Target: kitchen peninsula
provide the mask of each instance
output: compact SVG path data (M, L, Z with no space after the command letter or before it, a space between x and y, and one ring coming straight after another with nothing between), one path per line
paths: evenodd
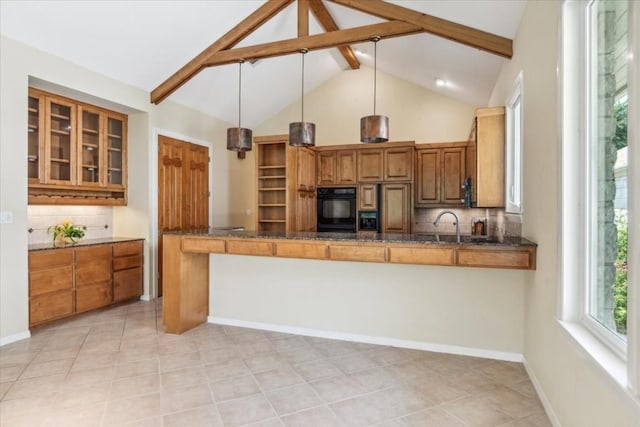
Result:
M170 333L182 333L206 321L209 307L209 254L246 255L264 257L309 259L330 262L340 261L491 268L534 270L536 265L536 244L520 237L505 237L501 239L477 239L464 235L460 243L456 243L455 236L443 236L416 234L377 234L300 232L288 233L212 230L164 234L163 239L163 274L165 286L164 292L163 319L166 331Z

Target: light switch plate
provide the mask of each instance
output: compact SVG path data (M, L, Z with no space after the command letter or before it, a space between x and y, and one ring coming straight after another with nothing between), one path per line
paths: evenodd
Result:
M13 222L13 212L11 211L0 211L0 224L12 224Z

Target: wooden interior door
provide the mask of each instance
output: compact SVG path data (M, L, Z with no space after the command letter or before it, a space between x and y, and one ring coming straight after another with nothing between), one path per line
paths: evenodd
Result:
M203 229L208 227L209 209L209 158L208 147L202 146L160 135L158 141L158 296L162 296L162 233L169 231L181 231L193 229Z

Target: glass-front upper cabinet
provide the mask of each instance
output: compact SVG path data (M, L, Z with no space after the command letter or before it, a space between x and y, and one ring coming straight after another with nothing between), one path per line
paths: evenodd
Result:
M98 106L85 103L34 88L29 88L28 99L28 121L27 125L29 204L127 205L127 115Z
M46 135L46 145L49 149L45 171L47 171L48 183L65 184L74 184L76 180L75 165L75 134L72 129L75 129L76 105L60 99L54 98L46 98L46 127L48 131Z
M43 134L45 116L44 97L34 91L30 90L28 100L28 154L27 158L28 164L28 178L30 183L39 183L44 175L44 132Z
M110 113L107 118L107 186L122 187L126 181L125 170L126 172L126 159L124 155L126 151L126 121L121 117Z
M80 106L78 113L78 126L79 130L78 135L79 140L78 147L78 184L90 186L99 186L101 183L101 176L104 153L100 143L103 130L103 114L96 110Z

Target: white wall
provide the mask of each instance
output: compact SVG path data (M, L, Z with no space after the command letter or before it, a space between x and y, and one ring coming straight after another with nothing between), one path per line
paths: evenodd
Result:
M442 94L428 90L382 72L378 71L377 76L378 81L377 114L389 116L389 136L391 141L414 140L418 143L464 141L468 140L473 122L475 106L458 101L446 96L446 89L442 89ZM363 66L361 69L344 71L309 93L305 97L305 120L316 123L316 145L358 144L360 135L360 117L373 114L373 70ZM288 134L288 123L300 120L301 105L298 100L254 129L254 135Z
M523 113L524 205L523 236L538 243L537 270L526 277L525 296L525 343L524 352L528 369L540 384L562 426L638 426L640 422L640 408L617 386L572 342L556 321L559 283L558 278L558 197L560 190L559 158L560 142L558 135L560 111L556 68L558 64L558 27L550 24L560 20L560 2L534 2L528 2L514 45L514 58L504 64L491 98L491 105L504 105L517 74L523 71Z
M499 358L516 358L522 353L523 339L523 281L528 272L513 270L485 269L289 259L225 255L211 255L210 315L216 318L231 319L329 332L412 342L417 347L429 348L448 347L449 351Z
M113 208L113 237L145 237L145 295L152 295L150 283L154 246L150 239L153 233L153 219L156 215L154 190L150 191L155 171L155 131L171 132L187 139L202 141L213 148L211 172L213 176L212 207L215 225L228 225L230 212L244 212L246 203L239 203L233 194L244 190L237 187L236 180L228 179L226 171L232 169L238 160L223 147L229 124L168 101L155 106L150 103L148 92L129 86L2 36L0 42L0 210L13 212L13 223L0 225L0 345L28 335L28 268L27 165L25 160L27 153L27 98L30 79L49 85L61 94L77 98L86 102L103 103L107 108L116 109L129 114L129 149L128 206ZM237 168L253 169L253 164L245 160Z

